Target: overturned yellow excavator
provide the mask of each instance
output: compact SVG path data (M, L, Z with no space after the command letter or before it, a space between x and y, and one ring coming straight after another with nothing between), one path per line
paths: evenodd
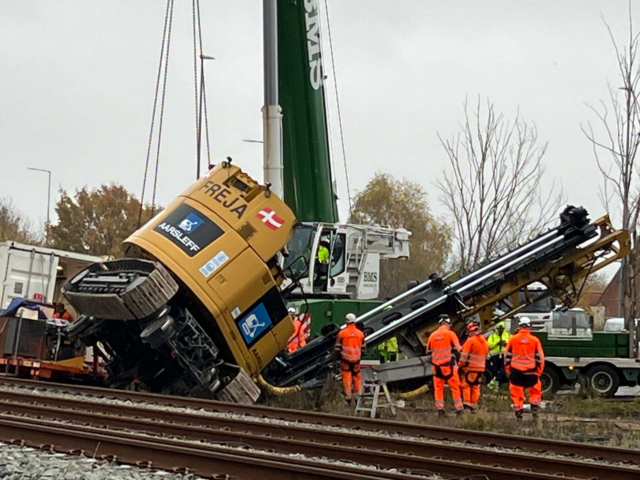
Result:
M285 348L293 328L279 289L284 277L278 261L278 253L284 248L292 233L295 217L283 201L229 162L223 162L189 188L158 215L125 241L125 250L129 258L95 264L69 281L62 293L83 316L69 329L68 335L95 346L97 353L106 359L110 382L117 387L139 382L151 390L222 398L234 401L255 401L260 392L250 377L254 377Z

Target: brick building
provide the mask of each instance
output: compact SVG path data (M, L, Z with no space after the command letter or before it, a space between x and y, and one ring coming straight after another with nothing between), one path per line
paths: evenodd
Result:
M605 307L605 313L606 317L619 317L619 312L618 307L620 303L620 268L613 277L596 303ZM636 299L640 299L640 282L636 282ZM637 261L636 272L638 267L640 267L640 255Z

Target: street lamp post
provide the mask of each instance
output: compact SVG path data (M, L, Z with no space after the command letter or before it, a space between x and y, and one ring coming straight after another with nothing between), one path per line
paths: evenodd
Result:
M50 170L31 167L27 167L28 170L35 171L43 172L48 174L47 207L47 212L46 216L47 228L50 224L50 210L51 188L51 172ZM45 230L47 245L48 243L48 229Z

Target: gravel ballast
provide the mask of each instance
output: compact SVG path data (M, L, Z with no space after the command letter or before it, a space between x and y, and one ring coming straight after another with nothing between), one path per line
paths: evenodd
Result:
M154 409L214 417L223 417L237 419L257 421L272 424L276 426L290 426L307 427L326 430L338 433L347 433L353 430L336 426L309 424L265 417L257 417L247 414L224 413L194 408L169 406L111 398L97 397L59 391L47 388L28 388L0 385L0 389L7 390L27 391L33 394L74 399L82 398L100 403L116 404L124 407L131 406L145 407L150 409ZM483 445L446 440L434 440L391 432L386 432L362 430L358 430L358 434L377 437L384 436L390 438L419 442L425 444L444 444L459 447L468 448L472 446L476 448L507 453L523 453L522 450L496 446L489 447ZM611 465L617 465L640 469L640 465L630 465L577 456L571 456L571 460L579 461L596 464ZM542 457L562 459L568 457L550 452L538 452L534 455Z
M160 470L146 469L93 459L83 456L76 456L44 451L22 446L0 443L0 477L4 480L135 480L143 479L182 480L205 480L200 477L188 474L176 474Z

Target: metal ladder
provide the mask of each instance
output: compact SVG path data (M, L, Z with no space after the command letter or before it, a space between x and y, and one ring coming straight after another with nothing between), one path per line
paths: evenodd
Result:
M382 408L389 409L392 415L395 416L396 412L395 406L392 400L386 383L384 383L376 379L371 380L365 380L361 393L358 397L355 412L357 414L361 412L370 412L370 416L372 419L376 417L377 409ZM380 403L380 395L384 395L385 402ZM369 405L366 404L370 401Z

